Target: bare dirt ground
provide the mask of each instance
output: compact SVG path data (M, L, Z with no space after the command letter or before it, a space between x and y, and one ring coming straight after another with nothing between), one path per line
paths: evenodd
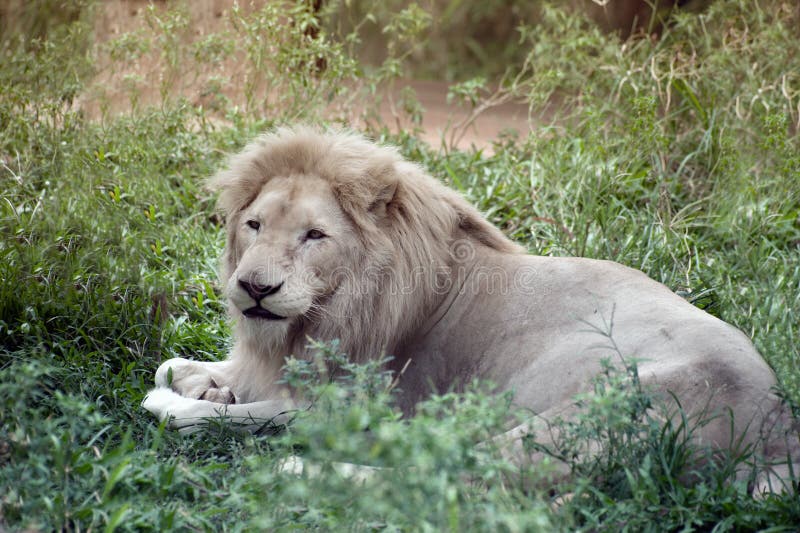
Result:
M440 81L402 80L396 85L400 88L409 87L413 89L419 102L424 109L420 126L420 137L433 146L443 145L452 148L464 149L472 147L489 150L491 142L497 139L503 134L515 134L523 136L527 134L532 124L530 119L528 105L516 102L507 102L493 106L480 114L474 115L472 110L447 101L448 83ZM396 120L389 103L383 102L380 107L380 112L383 122L393 128L402 128L407 129L412 126L409 120Z
M474 110L447 101L448 84L442 81L396 80L391 89L386 89L377 102L377 115L382 123L393 129L417 127L421 137L435 147L491 149L490 144L503 133L515 133L525 137L531 127L528 107L522 103L504 102L475 116ZM164 64L163 41L154 40L150 50L132 57L120 69L118 60L112 62L106 54L100 54L97 66L99 72L92 91L84 96L80 105L92 116L97 116L102 112L121 113L130 111L132 106L158 103L164 97L160 88L165 77L170 75L170 66ZM150 2L143 0L107 0L97 11L94 31L97 42L106 43L126 35L144 35L153 30L153 19L147 13ZM171 90L197 104L207 99L206 81L214 77L226 80L226 85L220 92L234 104L242 104L240 87L245 75L242 62L230 58L212 65L203 65L190 76L178 74ZM187 26L175 30L184 42L196 42L211 34L224 34L230 31L229 22L233 0L192 0ZM421 124L413 124L409 117L397 111L398 96L404 87L411 87L423 109ZM362 111L373 102L361 101L348 113L354 126L358 126ZM158 14L165 11L166 3L158 2L152 5ZM241 8L243 12L253 9L244 3ZM185 71L185 65L173 65L172 69L181 68Z

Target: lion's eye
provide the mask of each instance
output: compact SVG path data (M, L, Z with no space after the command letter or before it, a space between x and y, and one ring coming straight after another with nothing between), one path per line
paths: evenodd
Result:
M306 239L311 239L316 240L324 238L326 236L321 230L317 229L312 229L308 231L306 235Z
M248 220L246 223L249 227L257 231L260 229L260 222L259 222L255 220Z

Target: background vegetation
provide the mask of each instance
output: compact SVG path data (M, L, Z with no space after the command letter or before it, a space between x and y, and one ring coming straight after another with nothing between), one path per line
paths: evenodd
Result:
M430 74L432 6L332 2L317 17L303 1L270 2L264 7L231 9L223 31L193 34L187 5L149 7L143 27L102 40L93 36L100 6L84 2L67 14L56 1L31 1L14 28L4 27L0 60L0 529L226 529L276 528L458 530L793 530L800 521L800 508L794 495L751 500L745 483L731 483L731 469L748 457L734 457L702 472L693 472L684 430L666 427L647 415L648 395L636 386L635 369L610 369L585 401L591 415L569 429L565 451L591 437L603 443L604 454L586 463L570 463L576 476L553 493L534 482L547 480L547 467L515 475L494 449L474 446L504 425L509 399L486 397L480 390L430 399L413 420L400 420L390 401L389 378L375 365L353 367L335 383L314 362L293 364L289 377L320 400L280 435L237 436L220 424L186 438L165 430L138 407L160 361L173 356L223 358L230 337L214 267L223 244L221 223L202 181L254 134L280 122L371 119L370 136L401 145L404 153L473 200L493 221L535 253L609 258L641 269L697 304L747 332L776 371L784 396L800 401L798 318L800 314L800 21L793 1L716 1L703 14L677 12L657 39L643 34L621 42L575 12L539 3L537 19L507 31L505 49L514 53L499 56L478 38L466 46L448 46L447 63L468 67L448 70L454 98L477 108L490 97L520 98L531 107L531 131L499 138L491 150L463 152L422 144L412 131L388 133L359 102L379 100L381 87L404 76ZM343 477L331 465L350 460L385 467L363 484ZM294 453L321 469L314 478L284 473L280 465ZM382 58L363 56L376 23L387 45ZM401 112L420 113L410 93ZM228 78L216 74L233 62L239 67ZM342 358L331 345L327 357Z

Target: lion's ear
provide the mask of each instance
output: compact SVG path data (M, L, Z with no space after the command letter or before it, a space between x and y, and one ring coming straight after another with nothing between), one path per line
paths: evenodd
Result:
M381 188L368 207L368 211L377 218L383 218L386 214L388 205L391 203L395 196L397 189L397 183L396 182L385 185Z

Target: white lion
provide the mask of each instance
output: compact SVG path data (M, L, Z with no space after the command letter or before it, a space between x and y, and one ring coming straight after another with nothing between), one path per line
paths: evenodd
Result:
M458 389L476 379L493 382L498 392L513 391L515 404L537 414L534 420L507 432L508 449L522 457L518 439L538 423L574 412L574 395L588 390L604 359L615 353L636 358L642 383L667 399L673 394L687 414L720 414L696 430L696 440L725 450L741 436L741 445L757 445L766 462L775 464L761 473L756 491L775 490L789 474L788 457L800 464L800 446L787 409L773 393L775 375L743 333L699 309L640 272L612 262L577 258L528 256L457 194L399 155L395 149L377 145L353 133L299 128L281 129L250 144L212 182L227 220L228 238L221 271L234 325L235 346L226 361L208 363L177 358L164 362L156 372L156 388L148 394L143 406L176 429L191 430L206 419L222 415L249 429L261 428L267 419L280 424L297 406L291 390L281 383L281 371L287 357L309 358L307 339L340 340L342 350L356 361L388 354L399 379L399 404L407 414L427 395Z

